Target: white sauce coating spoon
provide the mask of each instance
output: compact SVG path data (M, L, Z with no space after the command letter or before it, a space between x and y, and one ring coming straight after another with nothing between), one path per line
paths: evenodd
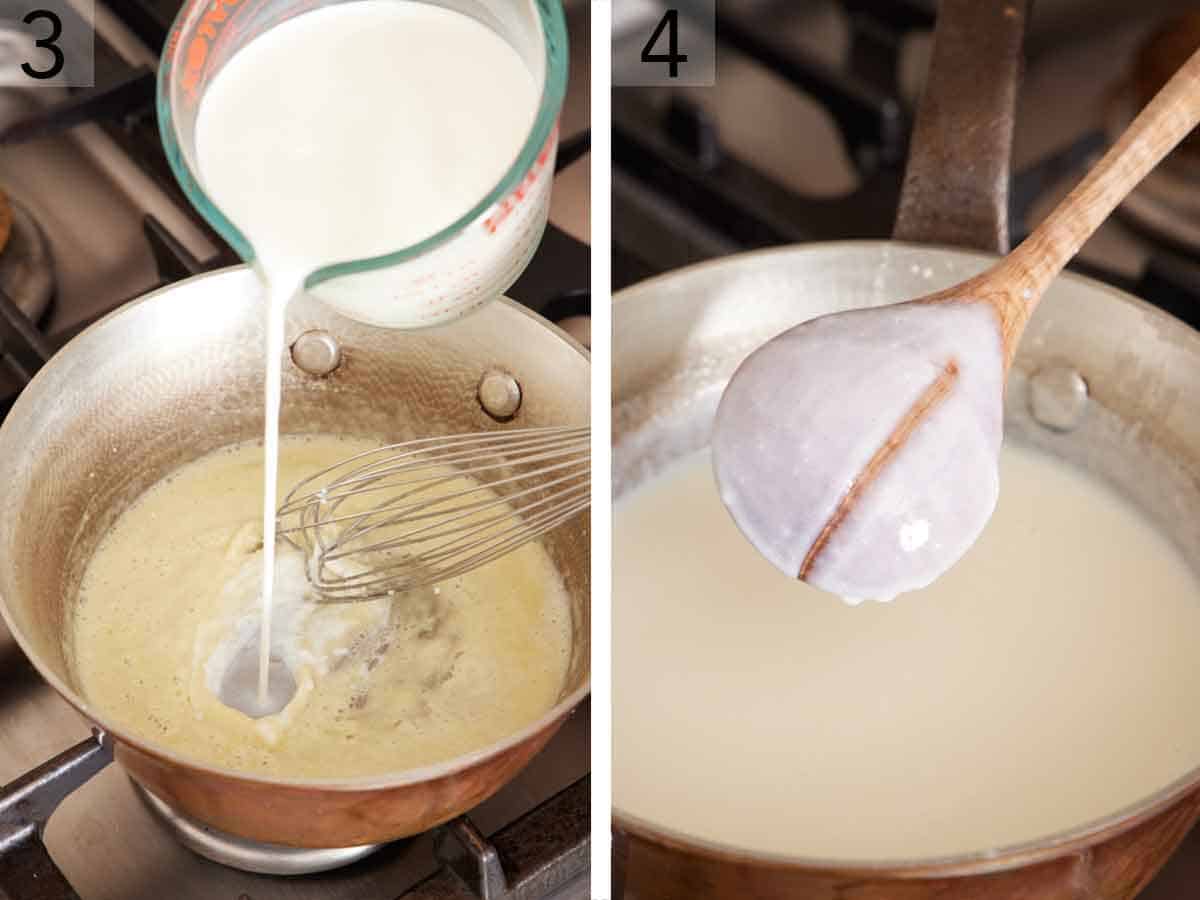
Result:
M743 533L767 559L784 572L853 602L865 598L885 599L926 586L951 567L974 542L990 518L998 496L998 455L1002 438L1004 384L1024 327L1048 285L1119 203L1200 121L1200 51L1196 52L1160 91L1097 165L1020 246L983 273L949 289L900 304L822 316L792 328L756 350L738 368L720 400L712 441L714 470L723 502Z

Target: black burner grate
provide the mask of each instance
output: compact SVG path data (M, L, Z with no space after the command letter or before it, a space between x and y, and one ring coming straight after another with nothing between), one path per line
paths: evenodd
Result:
M852 28L848 67L842 71L773 34L770 11L719 8L717 21L718 55L723 47L738 51L800 92L817 99L833 120L844 148L860 175L859 188L842 197L804 196L786 188L747 161L726 150L713 120L683 92L674 92L664 105L652 106L638 89L613 90L613 177L614 289L622 288L646 276L717 255L771 245L853 237L886 237L890 232L899 196L910 123L893 74L898 68L900 46L907 32L933 24L931 5L915 2L874 3L855 0L845 4Z
M786 40L774 23L796 8L785 4L726 4L717 9L717 50L731 49L818 103L836 126L843 148L857 171L860 186L842 197L800 195L728 149L712 116L692 100L686 90L670 90L667 95L622 87L613 91L613 284L615 291L652 275L721 255L780 244L891 236L908 148L911 113L902 100L898 77L900 48L909 34L932 27L936 4L919 0L840 0L851 36L845 65L838 69ZM1130 291L1200 329L1200 262L1168 247L1157 246L1143 272L1135 278L1077 261L1071 268ZM1031 208L1044 189L1065 178L1078 177L1107 141L1098 131L1081 138L1041 162L1012 176L1010 220L1014 244L1028 233Z

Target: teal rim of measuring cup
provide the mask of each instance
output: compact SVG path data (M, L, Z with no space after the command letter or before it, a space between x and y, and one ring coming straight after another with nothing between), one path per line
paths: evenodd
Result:
M538 12L545 45L545 76L537 115L529 134L517 158L494 188L476 205L454 222L424 240L387 254L327 265L316 270L305 279L305 287L310 288L337 277L388 267L410 260L436 248L462 230L514 190L532 167L554 128L565 96L568 65L568 43L564 13L560 0L532 0ZM253 248L241 232L209 199L185 160L175 133L167 91L168 74L177 53L183 52L182 41L171 54L163 56L158 69L156 105L159 130L170 168L188 199L202 216L246 263L256 260ZM190 4L179 11L168 35L173 35L182 28L185 15L193 11Z

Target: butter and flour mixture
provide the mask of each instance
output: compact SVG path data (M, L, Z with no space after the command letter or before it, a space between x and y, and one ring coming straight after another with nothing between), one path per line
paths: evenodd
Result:
M297 694L280 713L255 720L222 703L216 693L243 644L258 641L260 629L262 447L251 441L217 451L187 465L154 486L121 516L87 566L73 620L71 655L82 692L89 702L132 732L204 762L265 775L285 777L343 777L378 774L438 763L493 743L531 723L559 699L571 651L571 614L565 590L545 550L533 543L457 579L389 599L349 604L313 603L307 595L304 557L285 543L278 543L271 654L295 678ZM280 484L285 486L379 443L322 436L283 439L280 456Z

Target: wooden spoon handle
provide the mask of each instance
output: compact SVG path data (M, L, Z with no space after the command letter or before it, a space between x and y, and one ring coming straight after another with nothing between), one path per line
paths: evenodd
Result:
M1070 193L1009 257L1000 264L996 273L1010 281L1009 291L1024 302L1026 318L1049 284L1116 207L1160 161L1200 123L1200 53L1198 49L1140 113L1115 144Z

